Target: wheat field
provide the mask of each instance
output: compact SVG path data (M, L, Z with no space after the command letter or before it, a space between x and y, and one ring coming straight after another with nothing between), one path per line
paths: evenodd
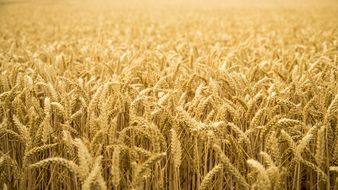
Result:
M128 0L123 2L103 0L98 1L60 0L15 1L7 0L0 3L0 189L7 190L63 189L72 190L101 190L105 189L124 190L220 190L224 189L265 190L338 189L338 2L334 0L313 1L277 1L191 0L180 1Z

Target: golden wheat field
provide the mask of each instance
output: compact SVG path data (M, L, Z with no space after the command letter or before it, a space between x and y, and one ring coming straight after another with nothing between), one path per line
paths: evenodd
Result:
M225 0L146 1L127 0L122 2L104 0L96 1L82 0L27 0L19 1L7 0L0 3L0 189L7 190L107 190L225 190L230 189L249 190L323 190L338 189L338 2L334 0L311 1L299 0L294 1L268 0L243 1Z

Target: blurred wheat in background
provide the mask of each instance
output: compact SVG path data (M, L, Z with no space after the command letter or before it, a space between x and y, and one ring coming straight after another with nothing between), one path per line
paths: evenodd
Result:
M121 2L104 0L96 1L62 0L15 1L7 0L0 3L0 189L97 190L101 189L168 190L255 189L259 190L310 189L338 189L338 2L333 0L312 1L266 1L224 1L218 0L200 1L141 1L129 0Z

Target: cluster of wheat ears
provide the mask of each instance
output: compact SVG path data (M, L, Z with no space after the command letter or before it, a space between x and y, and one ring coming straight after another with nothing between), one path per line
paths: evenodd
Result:
M255 189L260 190L281 189L327 189L338 188L338 51L337 40L338 15L336 9L239 9L197 9L193 11L184 8L166 9L150 13L145 9L112 10L104 6L57 5L48 3L36 4L30 9L24 4L0 4L0 189L81 189L85 190L104 189L122 190L127 189L200 189Z

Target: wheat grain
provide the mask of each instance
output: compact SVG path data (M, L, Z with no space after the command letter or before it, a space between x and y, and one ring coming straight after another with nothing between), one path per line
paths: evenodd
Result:
M112 182L115 187L116 188L117 188L121 180L120 175L121 175L120 172L120 147L116 147L114 150L112 160L112 165L111 172L112 178Z
M223 169L223 164L219 164L217 165L211 170L210 171L203 179L201 184L199 190L205 190L210 188L210 186L209 186L215 176L219 171Z
M248 165L256 170L257 170L258 174L257 180L255 185L258 189L262 189L266 190L271 189L271 182L269 178L268 174L263 165L258 162L258 161L252 159L248 159L250 160L247 160Z
M171 151L173 158L174 167L177 168L181 165L181 157L182 155L181 144L179 140L179 138L175 130L176 129L171 129Z
M100 157L95 158L93 166L91 169L91 171L88 175L86 179L84 181L82 185L82 189L85 190L90 190L91 188L92 183L97 182L101 190L103 190L107 189L104 180L103 180L101 175L100 172L102 170L101 165L102 156L98 156Z
M29 165L29 167L33 168L37 168L47 166L51 164L58 164L64 166L74 173L80 176L82 176L82 174L79 169L79 168L73 161L67 160L63 158L57 157L52 157L54 158L49 158L45 159L33 164Z
M240 173L237 168L233 166L230 161L228 157L226 156L218 145L214 145L213 147L220 157L221 161L223 164L225 169L227 170L235 177L241 187L242 186L244 188L248 188L249 186L245 179Z

